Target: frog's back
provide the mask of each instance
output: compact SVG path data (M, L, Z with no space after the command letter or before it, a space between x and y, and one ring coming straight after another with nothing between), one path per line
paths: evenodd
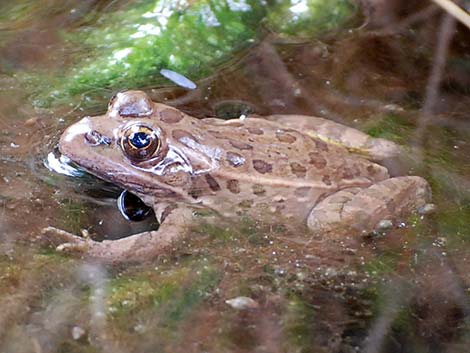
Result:
M197 198L201 195L201 200L210 207L225 211L229 210L239 213L245 211L252 213L268 210L272 213L282 212L284 216L306 216L311 208L321 199L341 189L358 186L363 187L388 177L387 169L351 154L343 147L329 144L319 139L313 138L295 129L285 129L277 123L254 117L250 117L243 120L237 119L225 121L217 119L204 119L197 122L202 127L206 143L221 150L218 168L193 179L193 196Z

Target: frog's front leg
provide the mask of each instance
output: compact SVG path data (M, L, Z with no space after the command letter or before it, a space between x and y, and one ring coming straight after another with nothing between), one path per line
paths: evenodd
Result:
M380 161L394 157L399 154L399 146L392 142L381 138L374 138L358 130L326 119L317 117L300 115L274 115L266 117L268 120L277 122L283 126L301 131L315 138L318 138L328 143L343 146L353 153L358 154L368 159L375 161Z
M85 257L89 257L107 263L134 262L140 262L151 259L163 253L173 244L182 238L193 221L193 214L192 210L185 208L178 208L172 210L166 217L160 226L158 230L139 233L128 237L115 240L105 240L101 242L96 241L77 236L67 232L52 227L44 228L43 233L53 245L57 245L57 250L75 254L79 253Z
M429 184L423 178L415 176L404 176L388 179L374 184L367 188L354 188L344 189L329 196L316 205L311 212L307 221L309 228L315 232L331 232L340 235L351 234L368 234L377 229L381 221L386 220L392 221L405 218L429 202L431 195Z

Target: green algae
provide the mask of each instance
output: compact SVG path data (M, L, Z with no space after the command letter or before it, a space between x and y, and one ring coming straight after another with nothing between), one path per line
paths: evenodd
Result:
M233 243L240 239L247 239L250 244L255 245L263 245L267 242L263 237L263 232L259 230L264 226L257 224L255 220L249 217L241 216L237 221L236 227L233 223L229 222L224 226L216 224L212 222L203 222L193 230L198 234L207 236L214 242L213 245L226 245L230 243Z
M284 309L283 320L283 329L285 333L286 341L284 344L289 351L302 352L310 352L312 345L315 345L316 335L312 333L318 320L317 310L310 304L298 297L294 297L287 302Z
M387 114L382 117L373 120L373 122L370 126L366 127L365 132L373 137L378 137L390 140L395 142L399 144L404 144L411 139L414 130L414 126L410 121L403 117L399 115L395 114Z
M304 7L290 0L263 3L255 0L203 0L195 1L153 0L140 0L120 6L105 14L100 14L98 10L92 11L82 21L82 25L72 31L62 32L65 43L73 53L72 65L53 75L44 75L39 71L33 74L17 75L31 90L36 91L34 102L37 107L46 107L52 104L67 104L74 96L81 95L82 104L88 106L93 105L95 100L110 96L113 91L125 89L152 87L173 84L160 74L161 69L173 70L193 80L197 80L209 75L243 49L254 45L267 33L266 28L281 35L311 38L326 31L340 28L359 11L349 0L309 0ZM44 91L37 94L38 86Z
M449 248L459 247L462 241L467 243L470 242L470 198L460 203L456 203L446 208L439 211L436 216L439 231L447 237L447 244Z
M60 222L56 226L60 228L68 231L74 234L80 234L83 229L84 222L87 216L88 209L86 205L81 202L70 199L66 199L61 202L62 206L60 209L60 213L57 218Z
M224 245L228 243L233 241L237 237L236 230L228 227L222 227L212 223L204 222L195 229L196 233L205 235L209 237L210 239L215 240L220 244Z
M115 318L121 318L127 321L129 315L136 317L149 311L158 314L160 324L167 328L175 328L181 320L185 319L196 306L201 303L217 284L220 279L220 273L216 268L208 265L201 265L195 268L187 267L177 268L162 274L154 273L142 273L138 276L119 278L115 278L109 282L110 294L108 298L109 313Z
M383 276L389 274L395 273L398 262L402 256L395 251L389 251L381 254L374 259L369 260L364 266L364 270L372 276L377 277Z
M77 44L82 48L75 58L75 64L66 74L63 82L57 82L56 88L47 97L39 96L36 100L37 105L47 105L49 101L59 100L83 93L89 96L105 95L112 90L116 90L161 85L170 83L158 73L163 68L175 71L192 79L200 78L209 74L214 63L220 61L224 56L250 44L256 37L257 25L264 14L264 8L256 1L249 1L244 8L234 12L226 1L200 1L189 3L183 1L149 0L135 2L99 18L97 22L91 26L82 28L78 32L64 34L69 41Z

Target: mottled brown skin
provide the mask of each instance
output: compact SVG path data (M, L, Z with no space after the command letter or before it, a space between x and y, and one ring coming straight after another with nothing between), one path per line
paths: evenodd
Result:
M61 248L86 251L89 255L108 261L144 260L155 256L184 233L184 227L190 224L192 211L199 208L210 209L224 217L236 217L243 214L268 221L282 219L306 223L315 232L371 232L382 219L395 219L408 214L426 203L430 195L428 184L420 177L389 178L387 169L369 160L379 160L395 154L399 150L393 143L380 139L374 139L354 129L319 118L299 116L272 116L264 118L253 117L225 121L218 119L197 119L166 105L151 102L143 92L129 91L117 95L111 102L107 113L103 116L85 118L68 128L61 137L60 148L62 153L97 176L117 184L137 194L149 205L153 207L162 226L159 231L119 240L100 243L72 236L60 238L68 243ZM144 161L137 163L126 156L120 144L123 128L136 123L143 124L156 130L162 145L155 155ZM295 129L296 122L302 129Z

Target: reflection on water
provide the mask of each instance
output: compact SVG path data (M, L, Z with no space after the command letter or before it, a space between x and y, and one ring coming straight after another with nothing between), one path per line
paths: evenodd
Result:
M470 222L470 129L468 116L470 77L468 69L468 30L442 16L439 10L421 2L390 1L382 7L371 1L367 26L353 31L342 31L312 40L270 34L217 69L214 74L197 82L197 88L191 91L178 87L144 87L155 100L164 101L198 117L231 117L248 113L265 114L290 113L322 116L399 143L405 151L394 168L401 174L421 175L431 183L437 208L431 216L410 218L399 228L349 243L307 235L302 225L270 225L248 219L207 221L194 227L189 237L166 255L141 265L106 267L78 257L70 257L40 246L40 229L51 224L79 235L84 230L93 237L112 239L158 226L154 223L133 223L122 218L115 202L122 191L81 171L53 151L62 130L81 116L98 114L106 109L108 91L97 105L89 106L80 95L51 110L33 108L31 91L21 78L37 69L50 70L51 76L68 68L70 58L79 55L57 28L73 31L82 24L90 24L125 2L99 1L63 2L46 16L40 6L50 10L57 2L24 1L14 3L16 19L0 15L0 128L0 250L0 352L293 352L467 352L469 344ZM247 296L256 303L251 309L231 307L226 300ZM299 12L306 2L293 0L290 5ZM226 1L243 11L244 1ZM136 33L146 33L155 29L135 27Z

